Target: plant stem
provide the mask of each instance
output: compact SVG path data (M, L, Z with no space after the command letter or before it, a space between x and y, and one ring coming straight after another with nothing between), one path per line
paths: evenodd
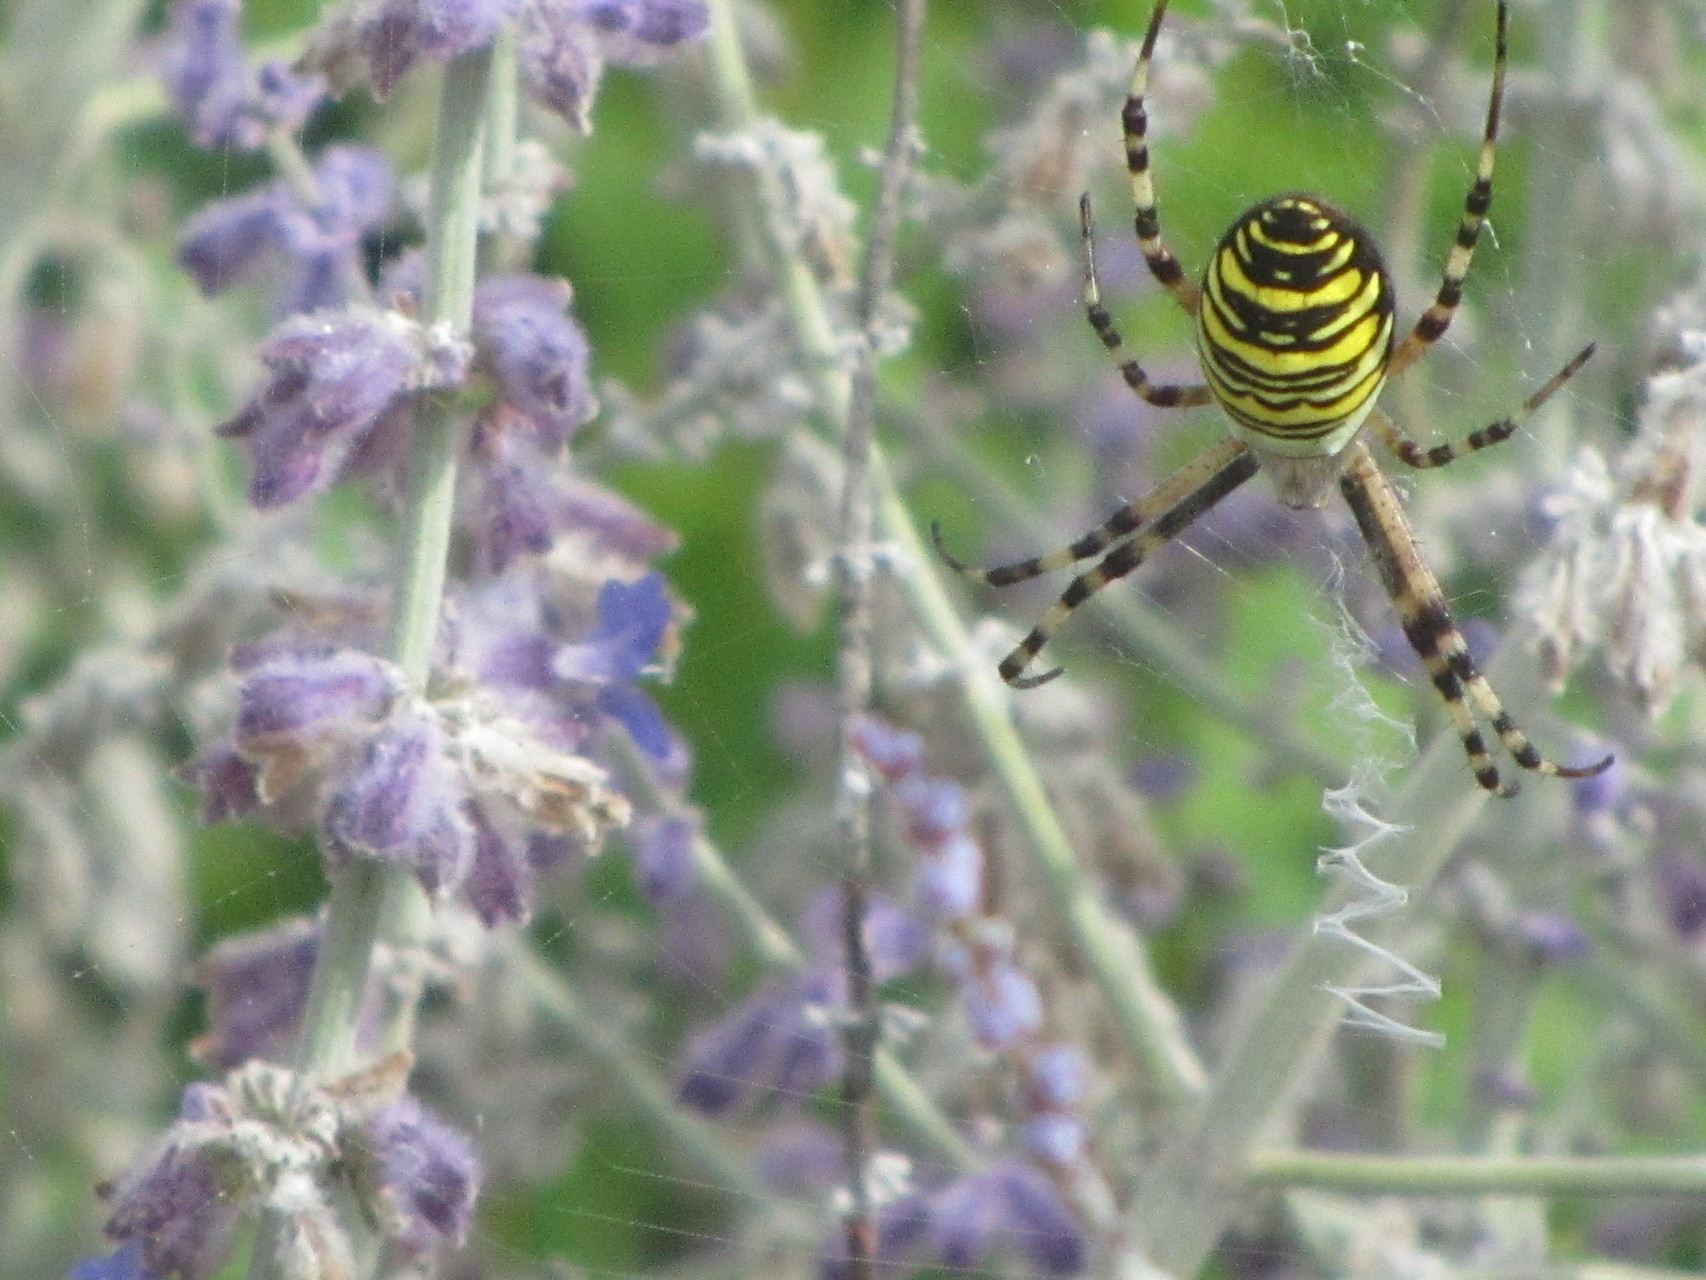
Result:
M1252 1155L1244 1176L1251 1182L1290 1189L1304 1187L1360 1194L1595 1196L1670 1195L1698 1197L1706 1193L1706 1156L1588 1156L1434 1157L1348 1155L1297 1151L1264 1151Z
M425 910L424 896L411 872L371 860L352 860L332 872L325 929L315 966L295 1063L303 1085L337 1078L356 1067L356 1032L378 941L407 935ZM424 320L460 336L467 331L472 313L483 136L490 54L482 49L453 60L446 70L434 151L427 244L428 272ZM404 562L392 622L392 653L417 691L424 691L437 638L447 567L458 441L446 407L424 408L418 423L415 480L408 511ZM278 1275L279 1220L264 1221L250 1268L251 1280L271 1280ZM414 1004L407 998L394 1000L382 1038L388 1049L406 1041Z

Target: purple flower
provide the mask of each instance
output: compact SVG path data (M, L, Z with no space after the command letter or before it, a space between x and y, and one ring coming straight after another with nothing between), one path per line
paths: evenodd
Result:
M407 685L401 672L394 665L369 654L352 649L251 651L240 649L233 654L233 663L243 674L235 723L235 740L239 750L252 757L289 745L302 747L346 731L349 727L378 720Z
M880 893L873 893L867 898L863 934L864 945L872 967L874 980L880 984L904 975L922 964L929 957L930 939L928 931L911 913L896 905ZM842 940L845 900L843 891L839 886L822 889L815 897L806 915L805 932L813 941L817 954L834 957L836 966L844 966Z
M1039 1159L1053 1165L1065 1166L1073 1164L1082 1156L1086 1138L1084 1123L1077 1115L1058 1112L1050 1112L1028 1118L1023 1127L1023 1139L1026 1149Z
M376 97L385 98L417 60L444 62L488 43L497 29L515 7L516 0L385 0L363 20L358 35L372 71L372 85Z
M923 768L923 740L918 734L898 728L879 718L866 716L860 719L853 731L855 744L874 769L891 784Z
M673 818L650 818L638 824L633 836L634 877L642 893L653 903L677 899L692 889L696 882L694 846L697 835L696 829L690 822Z
M264 145L269 128L295 129L301 124L325 96L325 87L318 77L300 78L277 62L262 66L252 88L239 34L241 0L179 0L172 10L168 34L162 42L161 70L167 93L198 147L255 150Z
M283 323L259 350L271 373L270 380L238 415L219 429L219 434L246 441L254 468L249 499L260 509L278 507L332 484L387 415L408 409L423 366L423 349L419 327L398 313L352 309L297 317Z
M1027 1065L1028 1086L1038 1105L1055 1108L1069 1108L1077 1105L1083 1097L1087 1067L1083 1052L1074 1045L1058 1043L1041 1049L1031 1057Z
M961 832L944 840L921 859L915 885L915 893L919 906L934 919L945 922L967 920L980 914L984 907L984 859L981 844Z
M279 1060L288 1054L307 1004L310 977L320 941L320 925L314 921L299 918L263 932L228 938L218 944L195 966L194 980L207 994L208 1031L190 1046L193 1057L211 1070L227 1072L254 1058Z
M197 1280L216 1274L230 1254L235 1228L242 1214L241 1175L235 1155L210 1146L167 1144L114 1188L106 1233L115 1240L140 1242L147 1270L155 1274Z
M566 281L535 276L488 277L477 288L473 321L476 343L497 378L502 402L532 423L538 445L547 452L559 449L597 411L589 376L590 348L584 333L566 312L572 293Z
M701 36L709 26L708 10L701 0L524 0L518 31L517 48L521 70L531 92L543 105L584 130L605 62L645 66L683 42Z
M523 924L530 916L535 867L529 857L527 842L494 823L482 805L470 804L465 811L473 827L474 847L472 862L461 888L464 896L489 929L505 921Z
M335 144L324 149L314 167L316 203L305 206L296 189L281 180L203 207L189 222L180 241L178 260L205 294L214 295L274 264L285 273L278 310L289 315L339 307L364 290L363 240L387 221L393 202L393 175L384 154L367 147Z
M598 601L599 626L583 643L561 647L552 659L552 671L559 679L596 685L599 711L623 725L637 746L654 758L667 759L674 750L673 735L653 702L629 684L652 662L673 623L673 607L662 575L654 572L631 584L613 578L601 588Z
M1537 964L1559 964L1577 962L1586 958L1592 952L1592 942L1583 927L1562 911L1536 910L1522 912L1514 923L1514 932L1530 960Z
M577 0L566 8L579 8L585 22L597 33L604 55L613 62L631 65L644 65L672 47L703 35L709 26L708 8L701 0Z
M843 977L838 970L827 969L766 987L694 1037L677 1088L677 1100L692 1109L711 1116L725 1115L767 1096L778 1096L800 1106L839 1073L842 1055L836 1016L844 1007Z
M179 775L179 779L202 794L199 818L204 825L243 819L253 815L264 807L260 794L261 768L229 748L216 748L184 766Z
M329 853L335 858L367 856L409 865L430 893L456 887L467 874L475 854L474 829L464 809L469 796L463 774L447 756L448 742L435 717L412 711L395 718L371 738L361 758L328 804L324 827Z
M896 781L891 788L906 817L908 838L917 845L931 846L964 832L969 818L969 808L964 790L958 783L917 772Z
M1032 980L1009 962L996 959L961 983L961 996L975 1037L983 1047L996 1051L1011 1048L1034 1034L1041 1027L1043 1010L1041 996Z
M388 1233L414 1249L423 1251L441 1242L462 1243L470 1225L480 1177L478 1162L467 1140L407 1095L379 1111L364 1127L365 1146L378 1165L381 1186L398 1219Z
M110 1255L82 1260L72 1266L67 1280L156 1280L156 1275L146 1267L143 1246L139 1240L132 1239L122 1245Z

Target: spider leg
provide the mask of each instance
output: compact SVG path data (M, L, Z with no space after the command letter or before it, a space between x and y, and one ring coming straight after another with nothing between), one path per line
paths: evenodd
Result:
M1168 480L1151 498L1178 491L1182 493L1125 541L1113 547L1095 567L1073 579L1042 619L999 665L999 673L1005 682L1018 689L1034 688L1062 674L1059 668L1034 676L1022 675L1051 637L1080 605L1102 588L1134 571L1152 554L1257 472L1258 457L1241 443L1230 440L1199 457ZM1133 507L1153 510L1150 498Z
M1359 439L1348 448L1340 486L1367 544L1380 579L1392 601L1407 639L1426 667L1460 737L1478 784L1499 796L1515 795L1516 785L1503 782L1473 715L1477 711L1489 720L1506 750L1520 767L1545 775L1567 778L1589 777L1611 766L1612 756L1585 767L1564 767L1544 757L1519 728L1471 657L1463 636L1450 615L1439 583L1421 556L1400 501L1365 442Z
M1578 372L1596 350L1596 344L1590 343L1522 404L1516 413L1471 433L1461 441L1426 447L1415 441L1378 407L1372 411L1369 423L1384 445L1403 462L1414 468L1431 468L1444 466L1466 455L1501 442L1510 437L1524 421Z
M1149 271L1188 315L1195 317L1200 303L1200 290L1187 278L1180 263L1161 238L1155 191L1150 174L1150 154L1147 139L1147 113L1144 102L1154 48L1169 0L1158 0L1145 35L1122 113L1127 168L1135 207L1135 230Z
M1508 52L1508 14L1505 0L1499 0L1493 81L1475 178L1466 198L1465 207L1436 298L1419 319L1414 328L1394 350L1389 367L1389 375L1395 375L1413 363L1445 333L1460 302L1463 284L1469 270L1473 254L1491 202L1496 147Z
M1249 450L1241 443L1229 436L1166 480L1143 498L1125 505L1101 525L1084 534L1062 549L1040 557L984 569L972 567L947 550L938 522L931 523L931 536L938 554L949 567L962 576L998 588L1033 579L1100 554L1118 540L1154 523L1196 490L1209 475L1225 467Z
M1104 346L1114 358L1117 366L1128 387L1147 403L1160 408L1194 407L1213 403L1213 393L1206 384L1157 384L1152 382L1135 358L1123 357L1123 339L1110 314L1102 303L1094 256L1094 228L1091 199L1087 192L1081 196L1080 205L1083 257L1083 297L1087 319Z

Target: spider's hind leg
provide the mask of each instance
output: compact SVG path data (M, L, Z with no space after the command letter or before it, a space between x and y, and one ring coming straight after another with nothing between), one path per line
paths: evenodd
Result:
M1507 752L1520 767L1540 774L1568 778L1590 777L1611 766L1610 755L1590 766L1564 767L1543 756L1517 725L1474 662L1462 634L1451 617L1437 579L1421 557L1401 503L1365 443L1358 440L1347 451L1341 487L1410 644L1425 665L1459 735L1478 783L1493 793L1508 797L1516 792L1515 784L1503 783L1473 714L1478 711L1489 720Z

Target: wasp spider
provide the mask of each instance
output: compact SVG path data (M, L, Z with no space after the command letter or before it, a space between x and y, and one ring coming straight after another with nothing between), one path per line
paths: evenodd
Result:
M1513 414L1452 444L1425 447L1412 439L1375 404L1385 380L1414 364L1448 329L1491 201L1496 141L1507 59L1507 8L1499 1L1492 87L1477 169L1437 295L1409 334L1395 342L1393 285L1376 246L1366 230L1317 195L1293 193L1266 200L1240 216L1215 248L1199 286L1191 281L1161 237L1150 167L1145 96L1152 55L1168 0L1158 1L1147 29L1122 116L1137 235L1149 271L1194 322L1204 384L1157 384L1129 355L1101 298L1094 262L1089 195L1080 200L1086 317L1134 393L1155 407L1219 406L1231 422L1231 435L1101 525L1056 553L1000 567L976 570L950 555L933 527L937 549L952 569L998 588L1099 556L1096 566L1074 578L1052 608L999 666L1004 681L1018 689L1038 686L1060 673L1023 674L1055 632L1096 591L1135 570L1147 557L1256 473L1266 468L1283 503L1296 509L1323 505L1335 482L1349 505L1406 635L1433 678L1481 787L1504 796L1517 788L1502 781L1476 717L1487 720L1516 764L1538 773L1569 778L1591 776L1612 762L1569 768L1544 758L1516 724L1476 664L1417 545L1398 496L1370 448L1365 426L1401 461L1416 469L1438 467L1505 439L1587 362L1594 347L1582 350Z

